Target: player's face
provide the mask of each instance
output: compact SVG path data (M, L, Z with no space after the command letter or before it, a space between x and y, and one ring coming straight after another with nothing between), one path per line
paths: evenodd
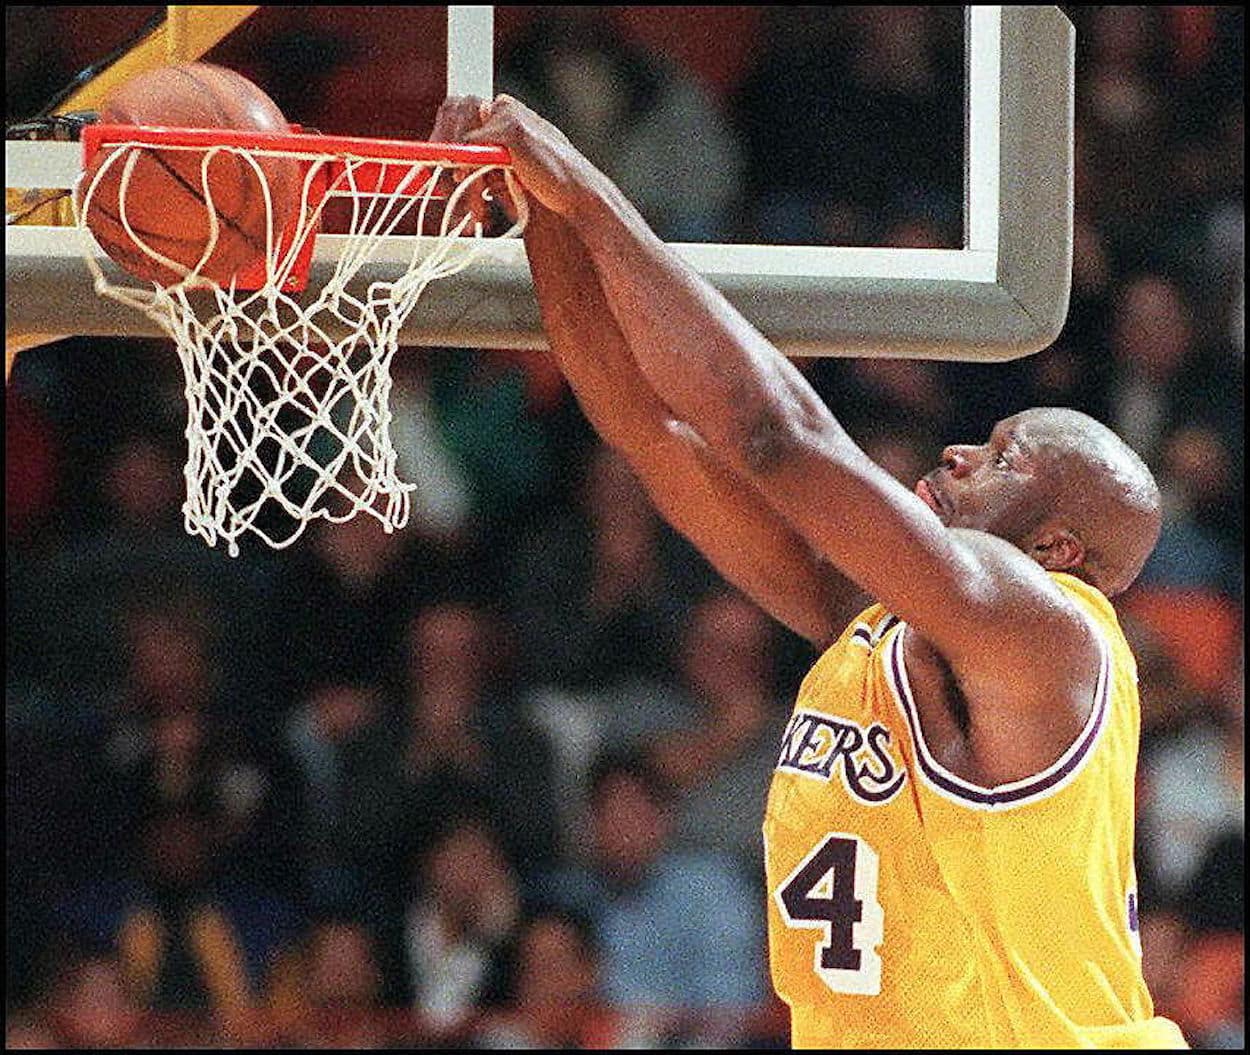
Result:
M1050 481L1047 459L1029 444L1027 425L1019 416L997 423L986 443L979 445L951 445L943 451L942 464L919 481L915 492L947 526L982 530L1019 544L1036 525L1045 511Z

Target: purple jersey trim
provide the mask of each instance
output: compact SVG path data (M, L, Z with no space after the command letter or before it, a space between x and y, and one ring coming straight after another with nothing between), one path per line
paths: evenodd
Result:
M982 808L992 808L1016 805L1051 792L1075 773L1089 755L1104 724L1109 698L1109 651L1099 631L1094 628L1101 652L1101 663L1094 706L1083 730L1071 747L1051 766L1033 777L992 788L985 788L962 779L942 767L932 757L925 742L902 659L902 640L907 627L904 623L890 644L887 663L890 680L916 745L917 762L926 781L948 796Z

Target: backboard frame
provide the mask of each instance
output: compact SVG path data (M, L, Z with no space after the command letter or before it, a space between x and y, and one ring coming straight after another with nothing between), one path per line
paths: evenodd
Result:
M786 354L895 357L1003 361L1040 351L1057 337L1066 316L1071 277L1075 31L1056 6L974 6L966 9L965 247L959 250L736 245L674 243L674 248ZM93 295L79 233L70 227L6 226L6 338L59 333L161 336L147 319ZM404 345L531 349L547 347L522 244L502 242L457 281L434 284L400 337ZM449 84L456 93L493 94L492 64L482 61L483 43L494 33L489 7L448 7ZM6 186L69 186L81 167L77 143L6 143ZM397 237L361 273L362 282L385 278L394 262L408 255ZM328 271L338 251L333 235L320 238L311 281Z

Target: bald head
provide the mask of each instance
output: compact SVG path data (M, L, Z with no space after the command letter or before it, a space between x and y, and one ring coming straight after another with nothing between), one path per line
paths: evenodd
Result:
M1137 577L1158 539L1162 522L1159 490L1145 462L1110 429L1083 413L1061 408L1034 408L1008 420L1035 455L1038 475L1047 496L1041 531L1069 531L1080 542L1081 561L1068 569L1112 597L1124 591Z

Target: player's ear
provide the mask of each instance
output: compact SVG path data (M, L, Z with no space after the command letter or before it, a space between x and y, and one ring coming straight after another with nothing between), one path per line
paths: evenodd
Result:
M1036 560L1048 571L1071 572L1081 567L1084 563L1086 555L1084 544L1076 533L1069 528L1042 528L1034 537L1027 551Z

